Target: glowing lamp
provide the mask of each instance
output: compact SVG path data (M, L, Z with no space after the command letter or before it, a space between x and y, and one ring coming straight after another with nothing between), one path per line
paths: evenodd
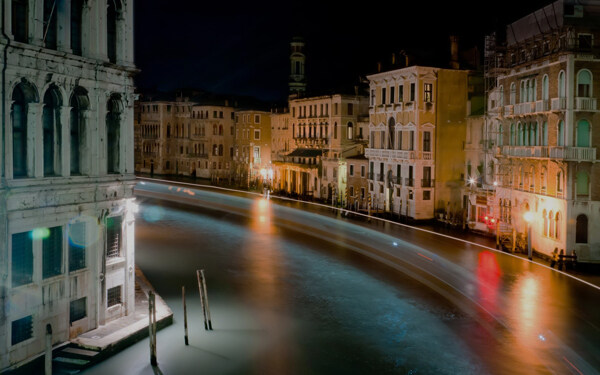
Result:
M533 219L533 213L529 211L528 211L524 214L524 218L527 223L530 223Z

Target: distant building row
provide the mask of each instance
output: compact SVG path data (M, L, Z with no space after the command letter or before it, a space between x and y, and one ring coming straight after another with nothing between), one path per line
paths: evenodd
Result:
M456 38L452 40L452 69L418 66L406 66L368 75L369 94L302 97L304 91L302 43L293 42L291 94L287 110L281 113L240 110L230 106L209 106L190 100L139 102L137 108L136 172L190 175L246 185L261 181L275 190L359 210L383 213L410 220L435 219L485 232L498 233L499 243L508 248L525 246L528 225L532 226L533 247L538 253L548 255L555 248L577 251L580 261L600 262L600 172L597 167L596 150L600 135L593 132L600 119L597 105L600 70L598 42L600 38L598 0L581 4L560 0L508 26L506 42L492 35L486 39L484 73L458 69ZM531 212L535 220L527 225L523 213Z

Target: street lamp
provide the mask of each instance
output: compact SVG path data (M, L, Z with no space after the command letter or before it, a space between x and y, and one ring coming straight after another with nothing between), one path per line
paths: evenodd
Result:
M527 226L527 240L528 254L528 258L531 262L532 258L532 254L531 233L531 227L530 223L533 219L533 214L531 211L527 211L524 215L524 218L526 222Z

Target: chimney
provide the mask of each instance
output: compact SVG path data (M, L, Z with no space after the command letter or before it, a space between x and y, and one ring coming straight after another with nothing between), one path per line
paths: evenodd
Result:
M379 74L382 70L382 66L381 62L378 62L377 65L377 71Z
M392 65L394 65L396 64L396 54L394 53L392 53L392 61L391 59Z
M459 69L460 67L459 58L458 56L459 52L459 48L458 43L459 39L458 36L450 36L450 52L451 56L450 67L453 69Z

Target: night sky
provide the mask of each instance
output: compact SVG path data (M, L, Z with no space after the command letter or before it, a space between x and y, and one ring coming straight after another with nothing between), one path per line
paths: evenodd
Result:
M489 9L493 2L474 0L439 4L428 1L362 1L353 6L351 2L284 1L262 2L155 0L136 0L135 5L135 47L136 65L142 71L136 79L138 88L165 90L186 87L197 88L216 93L254 96L265 101L280 101L286 99L289 70L290 41L293 36L303 36L307 44L307 68L309 89L317 92L354 84L358 78L374 72L378 61L390 62L392 53L406 50L413 54L447 62L449 50L449 35L459 35L461 48L478 46L483 53L483 36L498 28L548 4L549 0L506 0L496 4L496 9Z

